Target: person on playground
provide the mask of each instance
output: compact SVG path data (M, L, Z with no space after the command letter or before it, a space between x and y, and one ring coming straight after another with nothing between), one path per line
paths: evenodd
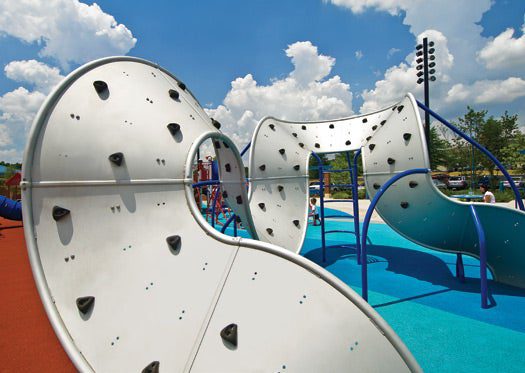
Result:
M311 198L310 201L310 211L309 216L312 216L313 218L313 225L315 226L318 224L315 222L319 221L319 225L320 223L319 214L316 213L316 202L317 202L316 198Z
M479 188L483 194L483 198L484 202L489 203L496 203L494 194L490 191L488 185L486 184L481 184Z

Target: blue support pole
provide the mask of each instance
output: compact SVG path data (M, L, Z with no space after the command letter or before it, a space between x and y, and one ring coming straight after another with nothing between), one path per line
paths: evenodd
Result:
M354 153L352 168L352 200L353 204L354 226L354 230L356 238L356 242L357 262L359 265L362 263L361 252L360 233L359 216L358 188L358 171L357 162L359 157L361 153L361 149L360 149Z
M476 211L474 205L471 204L470 207L471 214L473 218L477 233L478 237L479 245L480 275L481 299L481 307L485 309L488 308L488 296L487 273L487 260L486 245L485 234L483 228Z
M234 237L237 237L237 217L234 213L233 217L234 215L234 227L233 229Z
M191 184L193 188L205 186L212 185L218 185L222 182L219 180L206 180L208 181L203 181Z
M464 139L473 145L479 150L492 160L504 175L512 189L515 195L516 201L518 205L520 210L525 210L525 207L521 198L519 191L510 175L506 169L495 156L484 147L458 129L453 125L447 121L442 117L423 104L421 102L417 101L418 106L426 112L427 112L443 124L450 129L456 134Z
M320 184L319 182L320 188L320 216L321 228L322 250L322 258L323 262L326 262L326 245L325 232L324 209L324 176L323 163L320 157L314 152L311 154L317 159L318 163L318 169ZM315 221L315 214L314 219Z
M372 214L381 197L389 187L403 177L414 174L422 174L429 173L430 169L420 168L410 169L393 176L386 183L381 186L371 202L364 219L363 224L361 247L362 273L362 297L368 302L368 290L367 267L367 252L366 241L368 229Z
M224 226L221 229L221 233L225 233L225 232L227 228L236 217L235 214L232 214L229 219L225 222Z
M241 150L240 155L241 157L244 156L245 153L249 150L251 146L251 142L250 142Z

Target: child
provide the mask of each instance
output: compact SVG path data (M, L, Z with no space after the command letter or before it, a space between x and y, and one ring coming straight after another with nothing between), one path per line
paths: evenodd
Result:
M316 226L317 224L317 222L318 220L320 225L319 214L316 213L316 202L318 201L314 197L310 199L310 209L309 216L312 216L313 218L313 225Z
M489 189L488 185L484 184L481 184L479 188L483 194L483 198L484 202L489 203L495 203L495 197L493 193L489 191Z

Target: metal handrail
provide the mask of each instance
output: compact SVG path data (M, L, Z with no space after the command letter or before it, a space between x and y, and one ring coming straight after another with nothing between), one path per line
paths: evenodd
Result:
M485 234L482 225L475 209L474 205L470 205L470 209L476 229L478 237L479 247L480 274L481 301L481 308L488 308L488 302L487 300L488 296L487 273L487 260L486 243Z
M368 290L367 267L367 252L366 241L368 229L372 214L379 200L390 186L403 177L414 174L425 174L430 172L430 169L422 168L417 168L404 171L390 178L386 183L381 186L371 202L364 219L361 240L362 284L362 297L368 302Z
M249 150L251 146L251 142L250 142L241 150L240 155L241 157L244 156L245 153Z
M236 215L234 214L232 214L225 223L221 229L221 233L225 233L226 230L231 223L236 217Z
M504 175L514 192L519 209L523 211L525 208L519 191L510 175L506 169L494 155L484 147L468 136L442 117L423 104L421 102L417 101L418 106L426 112L427 112L455 133L473 145L491 159L496 165Z

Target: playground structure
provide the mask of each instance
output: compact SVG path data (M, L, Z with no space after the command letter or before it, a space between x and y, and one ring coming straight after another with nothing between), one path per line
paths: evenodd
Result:
M400 103L374 113L339 120L307 123L285 121L270 117L261 120L250 143L240 154L232 142L218 130L220 124L208 118L187 87L168 72L144 60L121 57L95 61L73 72L47 99L36 118L25 153L22 186L26 239L37 286L54 329L73 362L80 371L158 369L160 363L169 370L213 370L282 369L289 365L303 371L331 371L348 369L416 371L420 368L404 345L371 307L333 276L299 255L308 225L308 166L311 155L318 159L322 192L324 168L319 154L345 152L349 168L329 172L350 172L353 197L357 195L357 161L362 155L365 183L372 202L360 230L357 198L353 198L354 229L357 259L362 264L363 298L367 298L366 238L370 216L374 208L395 231L422 246L457 254L460 278L462 253L480 258L482 306L487 307L486 266L492 270L495 280L525 288L525 256L519 249L525 223L525 213L504 207L456 202L442 195L432 183L419 107L447 123L408 94ZM218 174L205 162L194 166L200 144L211 138L217 158ZM224 236L208 225L208 216L212 226L226 219L221 232L233 221L235 230L240 222L253 239ZM250 149L250 172L248 193L241 157ZM320 192L322 248L325 253L325 231L324 198ZM322 316L326 306L334 311L329 320ZM228 206L220 220L216 211ZM169 346L179 345L176 355ZM294 343L301 343L301 350L293 348ZM202 200L207 202L203 217ZM131 341L141 339L140 347Z
M402 342L380 316L360 297L338 279L315 264L281 247L259 240L259 232L267 233L266 220L252 215L241 156L232 141L218 130L219 124L209 119L187 87L167 71L152 63L131 57L113 57L92 62L71 73L48 97L36 117L25 152L21 187L25 237L36 284L51 323L61 343L79 371L247 371L252 369L278 371L287 369L301 371L420 371L419 366ZM207 140L212 140L218 162L221 196L234 213L228 220L240 220L253 239L226 236L210 227L197 204L195 187L218 184L213 180L194 182L193 165L198 149ZM296 238L301 234L307 213L305 208L297 211L287 226ZM297 171L303 183L307 164L302 163ZM263 180L257 180L257 188L264 188Z

